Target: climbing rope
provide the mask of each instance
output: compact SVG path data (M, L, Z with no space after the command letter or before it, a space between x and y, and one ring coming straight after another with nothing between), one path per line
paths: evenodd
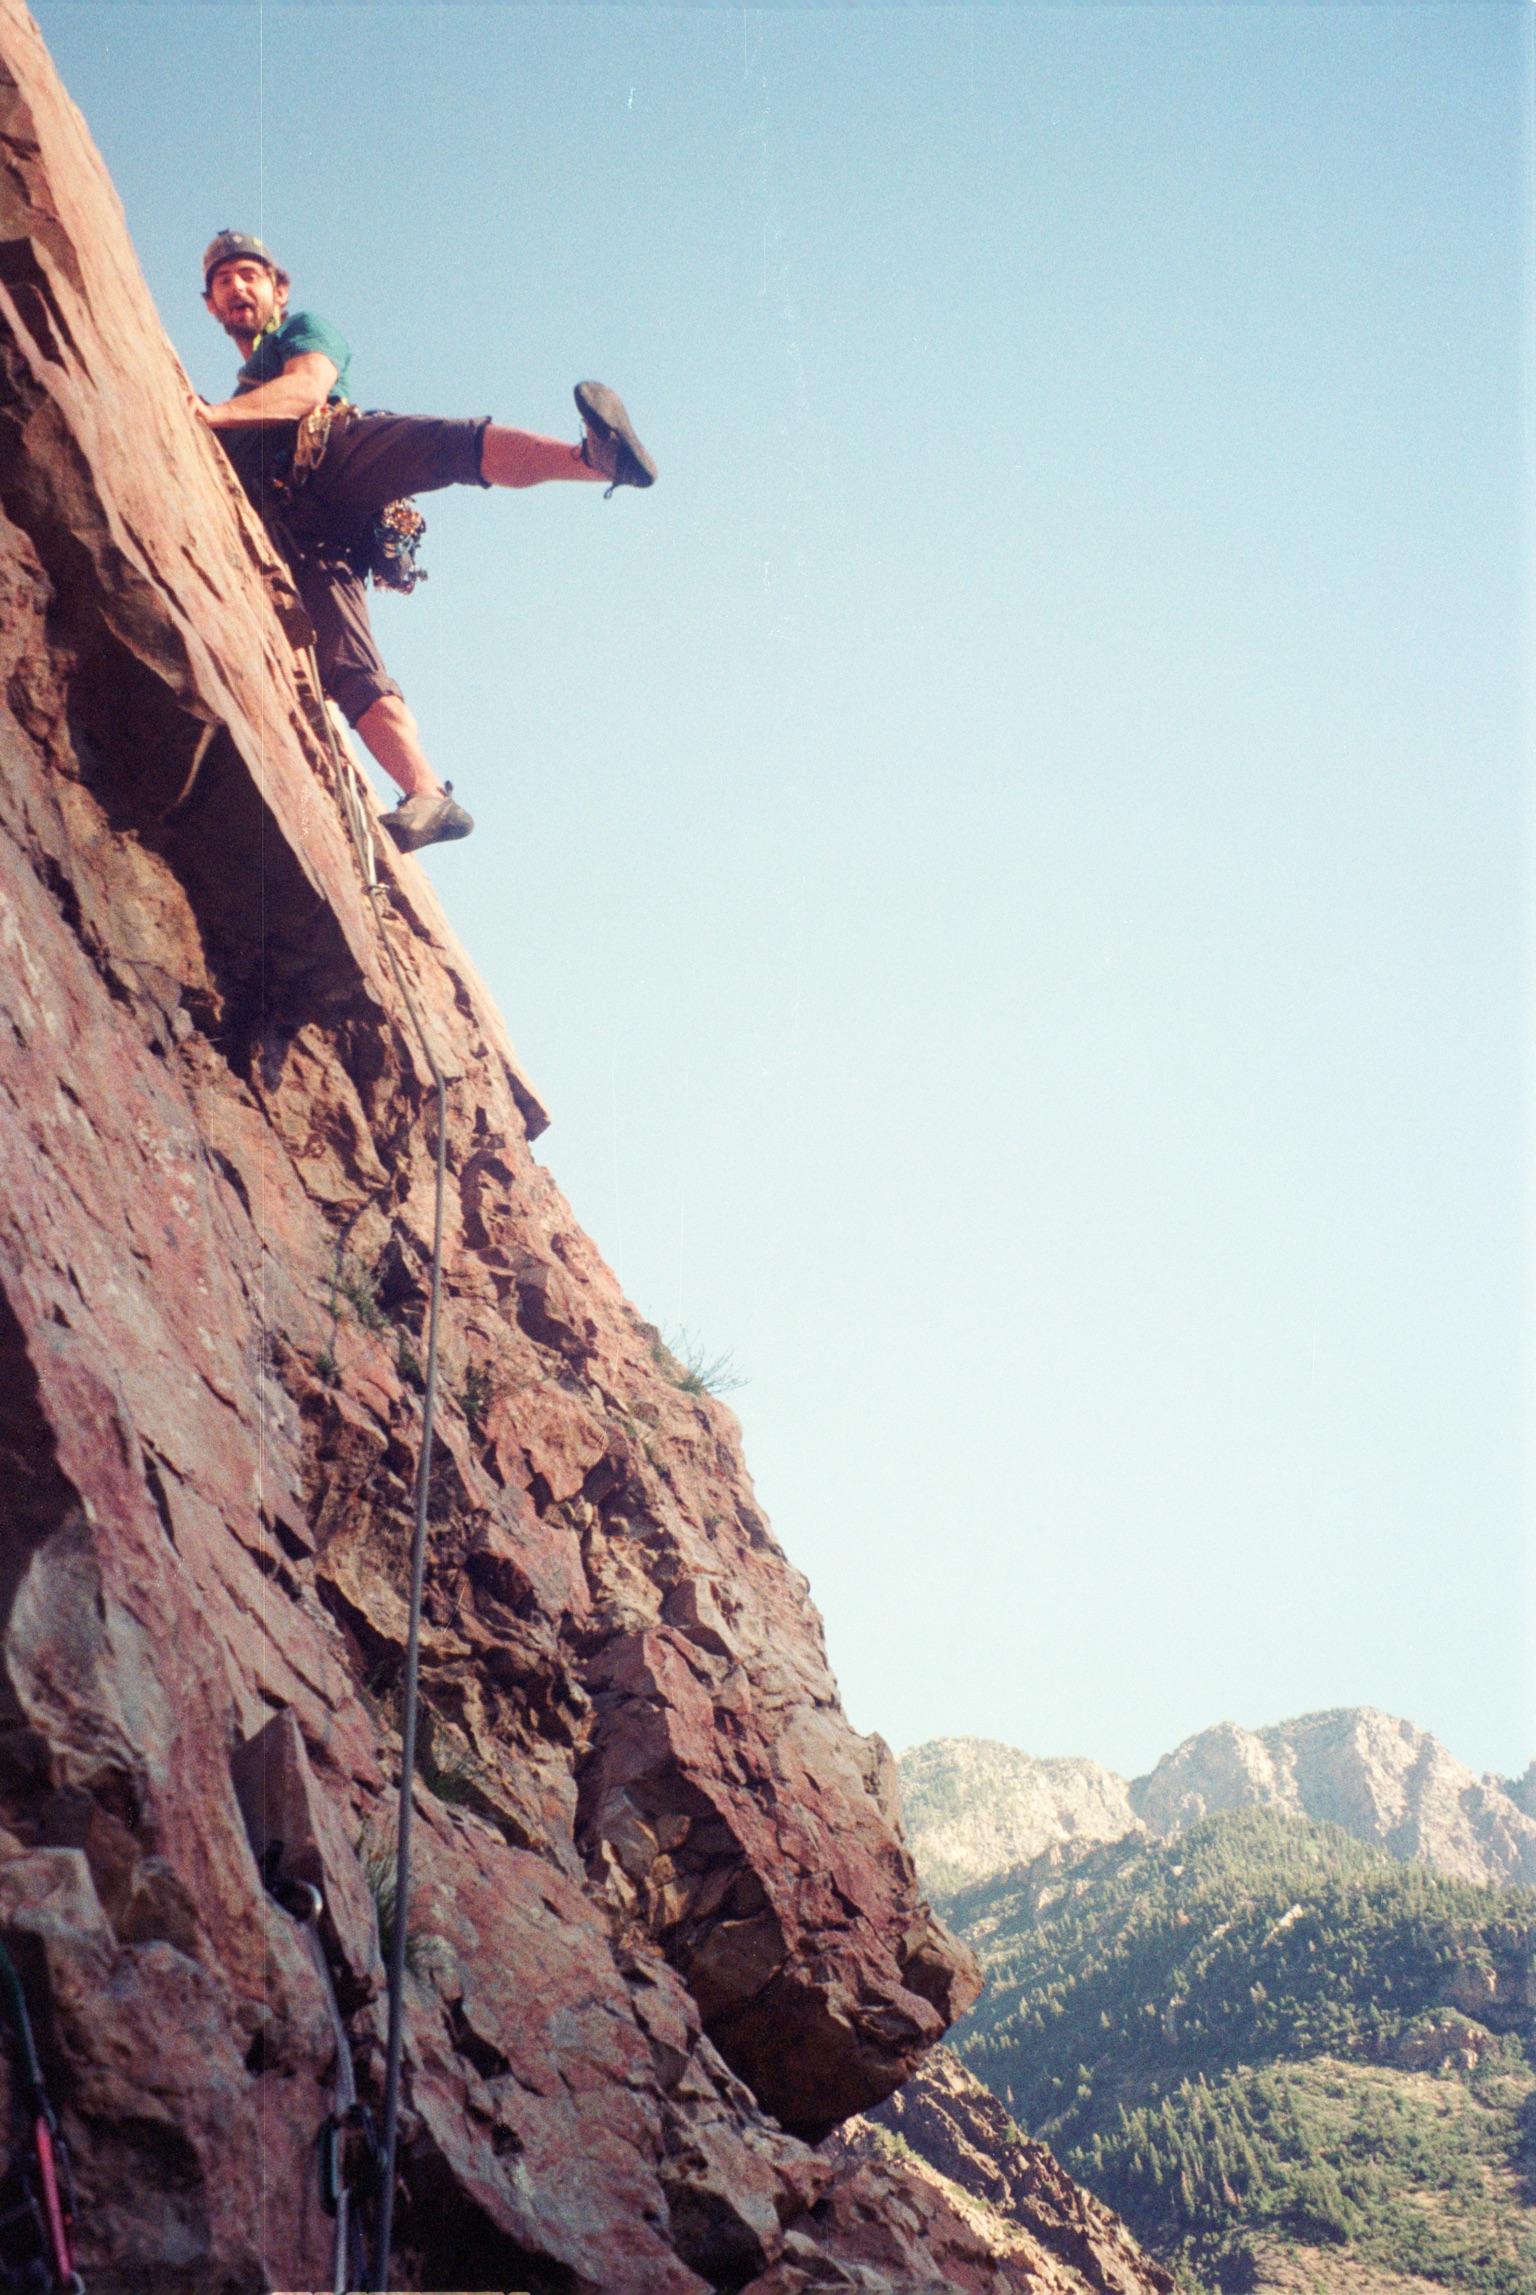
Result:
M9 1952L0 1943L0 1975L16 2045L17 2068L31 2122L37 2184L21 2169L22 2205L17 2211L42 2249L41 2265L46 2277L39 2283L34 2262L21 2284L42 2285L63 2295L84 2295L84 2283L74 2266L70 2240L71 2217L68 2157L44 2083L23 1988Z
M396 1865L395 1911L388 1972L388 2021L374 2288L386 2292L389 2284L403 2034L403 1998L410 1894L412 1809L419 1702L419 1649L436 1392L446 1169L446 1081L419 1011L407 985L383 917L370 813L350 745L341 740L322 686L313 644L307 648L308 665L322 710L343 813L361 865L364 883L390 967L434 1081L437 1116L434 1227L423 1406L423 1429L417 1476L411 1553Z

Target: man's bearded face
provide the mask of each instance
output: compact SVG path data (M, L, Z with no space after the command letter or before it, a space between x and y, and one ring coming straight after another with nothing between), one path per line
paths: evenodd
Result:
M273 274L266 265L250 257L219 263L211 277L205 299L209 309L232 338L253 338L261 334L286 304L287 289L279 287Z

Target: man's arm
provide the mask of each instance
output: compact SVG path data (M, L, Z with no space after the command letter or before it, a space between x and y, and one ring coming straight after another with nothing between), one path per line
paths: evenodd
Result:
M226 401L214 404L199 401L197 410L203 420L215 429L303 419L326 399L339 374L336 365L321 352L301 352L286 360L281 376Z

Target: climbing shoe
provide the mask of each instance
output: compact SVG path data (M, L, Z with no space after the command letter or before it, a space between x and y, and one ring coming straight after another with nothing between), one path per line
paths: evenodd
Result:
M404 798L384 818L384 826L401 852L411 852L433 844L463 839L473 831L473 817L452 799L452 782L444 784L444 793L436 796L423 793Z
M609 480L609 494L618 486L650 487L656 478L656 464L638 440L620 397L608 387L594 382L581 382L575 387L574 398L585 428L581 458L591 468Z

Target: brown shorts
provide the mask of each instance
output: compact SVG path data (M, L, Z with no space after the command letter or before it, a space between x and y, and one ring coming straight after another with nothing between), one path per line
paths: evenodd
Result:
M354 727L381 697L402 695L402 689L385 668L370 622L364 582L348 560L296 551L289 553L296 583L315 631L316 657L323 689Z
M316 631L316 649L323 687L353 725L381 698L402 692L385 668L370 624L364 582L352 562L376 513L392 500L457 484L487 486L480 469L483 436L490 418L453 420L378 413L352 413L335 421L324 457L273 521L292 565L299 590Z
M298 489L290 522L297 536L311 522L336 534L347 527L362 528L387 502L456 484L487 485L481 473L482 441L490 418L459 420L405 416L382 412L348 412L335 420L323 459Z

